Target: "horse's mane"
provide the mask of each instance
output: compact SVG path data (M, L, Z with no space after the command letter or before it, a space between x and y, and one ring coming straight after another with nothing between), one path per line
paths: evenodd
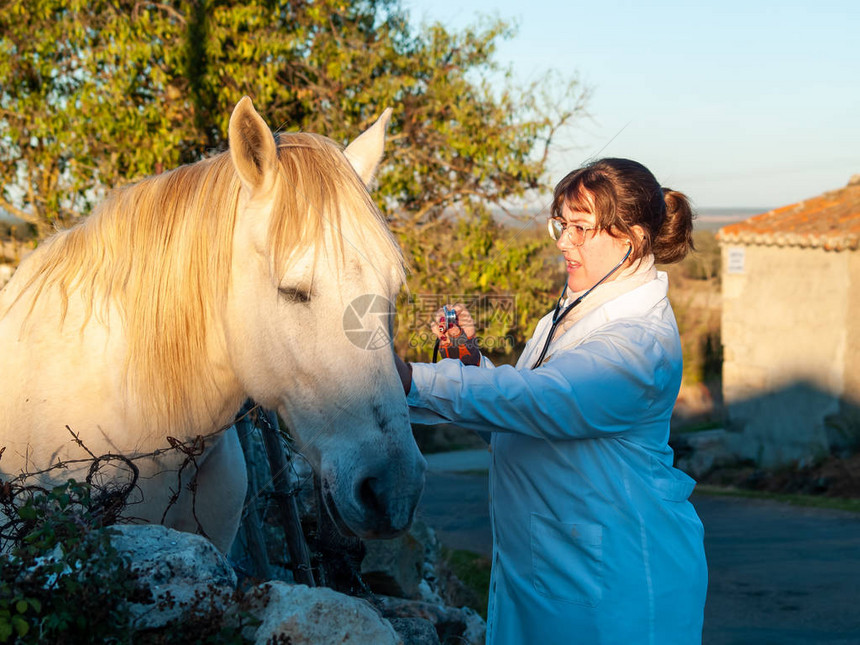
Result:
M166 421L174 432L212 423L216 410L207 408L205 401L219 398L205 366L208 322L223 308L229 285L240 182L227 152L114 190L93 214L75 226L50 238L42 251L42 266L34 272L24 290L32 299L30 312L44 289L54 287L60 292L65 320L71 293L78 293L87 306L84 325L94 316L107 326L112 305L118 309L128 343L126 366L127 385L147 415ZM358 176L332 141L317 135L298 133L277 136L281 179L269 228L268 243L272 270L283 275L297 252L326 243L326 229L340 233L346 225L352 242L359 241L398 269L401 283L405 280L402 253ZM209 411L203 419L189 409L188 400ZM328 241L343 258L343 236Z

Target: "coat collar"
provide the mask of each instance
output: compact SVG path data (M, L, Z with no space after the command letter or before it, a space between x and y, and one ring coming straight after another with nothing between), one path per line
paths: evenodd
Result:
M552 342L544 362L549 361L555 353L566 350L577 344L599 327L619 319L643 316L667 296L668 288L668 275L659 270L655 279L615 298L589 313ZM552 324L552 311L539 321L532 339L527 345L516 366L520 369L528 369L537 358Z

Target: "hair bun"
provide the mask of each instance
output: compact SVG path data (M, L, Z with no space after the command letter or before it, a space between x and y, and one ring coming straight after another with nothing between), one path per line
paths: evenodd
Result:
M666 205L666 217L653 243L653 250L656 263L667 264L680 261L691 251L695 249L692 235L694 214L689 200L685 194L662 186L663 195Z

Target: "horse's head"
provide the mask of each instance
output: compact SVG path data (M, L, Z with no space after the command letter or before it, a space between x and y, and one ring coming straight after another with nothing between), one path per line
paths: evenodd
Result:
M422 489L426 464L413 440L404 393L395 368L392 345L393 303L403 280L402 256L364 186L370 182L381 157L388 112L343 151L328 139L306 134L274 136L247 99L237 104L230 121L228 142L240 187L233 244L233 264L224 335L231 366L246 393L267 407L278 409L321 479L326 506L341 530L365 537L386 537L408 529Z

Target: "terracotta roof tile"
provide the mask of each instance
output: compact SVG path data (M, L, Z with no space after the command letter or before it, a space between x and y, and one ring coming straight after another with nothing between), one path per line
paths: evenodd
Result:
M738 243L756 245L794 246L823 248L827 250L855 250L860 248L860 175L855 175L847 186L798 203L782 207L724 227L717 233L720 243Z

